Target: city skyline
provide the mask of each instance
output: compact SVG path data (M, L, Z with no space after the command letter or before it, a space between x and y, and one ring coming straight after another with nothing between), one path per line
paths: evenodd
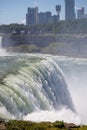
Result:
M14 0L16 1L8 0L2 0L4 1L0 1L0 24L4 24L17 23L25 23L26 19L26 14L28 6L29 7L35 7L37 6L39 10L39 12L44 12L48 11L52 12L53 15L56 14L55 6L59 4L60 4L62 8L61 9L60 18L61 20L65 19L65 0L47 0L49 1L43 0ZM87 13L87 0L75 0L75 8L77 9L83 7L85 8L85 12Z

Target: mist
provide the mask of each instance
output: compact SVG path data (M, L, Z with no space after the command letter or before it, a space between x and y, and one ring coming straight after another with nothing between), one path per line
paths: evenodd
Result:
M86 103L87 95L87 60L85 59L86 60L81 59L77 59L77 60L76 62L74 58L71 63L70 61L67 65L61 66L63 69L63 73L64 71L65 76L68 86L73 102L75 107L76 111L81 118L82 122L83 123L87 124L87 101Z
M58 63L64 74L64 77L67 83L69 92L70 92L70 95L73 101L74 106L76 111L76 113L74 113L69 109L67 107L63 107L59 110L49 111L41 111L33 112L32 114L28 114L25 118L24 116L24 120L40 121L50 121L52 122L58 120L65 120L63 121L67 122L71 123L72 122L76 124L87 124L87 101L86 103L87 95L87 86L86 88L87 82L87 61L86 59L76 58L62 57L60 58L56 57L55 60L58 59L56 62Z
M69 109L68 109L65 107L61 108L60 110L46 111L37 111L27 115L27 116L24 117L24 120L28 120L36 122L42 122L43 121L48 122L46 121L54 122L58 120L62 121L63 120L65 122L72 123L72 122L78 125L79 124L81 124L81 120L80 116L79 116L73 112Z

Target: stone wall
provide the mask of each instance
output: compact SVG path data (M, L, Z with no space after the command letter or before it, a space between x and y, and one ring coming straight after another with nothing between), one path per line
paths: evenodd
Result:
M2 39L2 44L3 48L13 47L13 49L9 51L11 51L15 50L15 52L28 52L28 53L32 52L36 52L48 54L62 55L66 55L76 57L87 57L87 34L58 34L60 35L56 34L58 35L4 35ZM35 49L35 47L30 52L30 47L32 46L26 46L24 49L24 46L21 46L19 51L19 47L17 50L17 46L19 46L20 45L34 45L39 49Z
M52 42L54 42L56 40L54 36L42 36L44 35L40 36L32 35L33 36L29 35L4 35L2 39L2 44L3 48L6 48L10 46L18 46L24 44L34 44L41 47L45 47L46 46Z

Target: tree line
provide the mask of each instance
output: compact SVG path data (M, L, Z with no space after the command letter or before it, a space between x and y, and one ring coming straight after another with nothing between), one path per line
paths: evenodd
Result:
M65 21L63 20L56 23L50 24L45 24L41 25L43 24L33 25L29 25L19 24L15 24L3 25L5 24L1 25L0 26L0 33L12 34L16 35L17 34L29 34L29 35L33 34L37 34L50 33L56 34L69 33L87 33L87 19L79 19L81 20L76 19L78 20Z

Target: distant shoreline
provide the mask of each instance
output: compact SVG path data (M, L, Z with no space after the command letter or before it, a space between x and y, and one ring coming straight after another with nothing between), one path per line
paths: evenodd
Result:
M12 52L27 53L39 53L46 54L61 55L65 56L76 57L87 58L87 34L55 34L57 35L51 34L35 35L10 35L6 34L8 35L3 35L2 42L2 47L7 49L8 52Z

